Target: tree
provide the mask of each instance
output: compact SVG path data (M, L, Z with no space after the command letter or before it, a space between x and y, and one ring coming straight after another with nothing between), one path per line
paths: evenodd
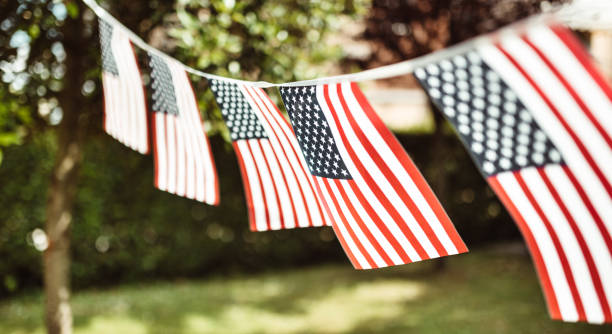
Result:
M70 303L70 230L75 195L77 191L84 144L102 133L100 128L102 109L99 76L99 57L96 19L82 3L74 0L56 1L0 0L0 11L7 16L0 20L0 54L3 73L0 89L0 147L21 144L50 131L57 147L48 191L45 223L46 245L44 249L43 266L46 301L46 324L49 333L70 333L72 326ZM352 15L363 12L361 1L328 2L324 1L271 1L209 1L181 0L176 4L177 14L173 12L174 1L155 0L146 2L109 1L105 3L125 25L191 65L206 71L252 79L293 80L317 75L314 65L342 56L338 49L324 47L320 42L327 32L338 26L338 15ZM211 111L210 94L201 93L199 97L206 110ZM209 118L221 119L217 112L209 113ZM199 80L196 87L203 88L204 80Z

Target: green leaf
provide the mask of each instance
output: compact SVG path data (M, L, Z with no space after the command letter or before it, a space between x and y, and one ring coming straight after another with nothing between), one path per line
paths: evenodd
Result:
M77 18L79 14L79 10L78 5L74 2L70 1L70 2L65 3L66 8L69 16L73 19L75 19Z

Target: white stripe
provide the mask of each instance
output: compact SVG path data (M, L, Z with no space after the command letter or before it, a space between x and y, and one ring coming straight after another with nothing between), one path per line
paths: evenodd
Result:
M547 27L539 27L528 30L528 37L546 55L549 60L561 74L565 77L585 103L595 118L597 119L608 134L612 133L612 104L607 96L574 55L561 39Z
M546 166L545 171L554 187L559 190L558 193L565 205L566 205L585 240L597 268L607 300L612 302L612 259L610 252L600 231L592 217L575 188L561 167L557 166Z
M118 111L121 118L122 135L124 138L126 145L135 150L135 137L136 133L133 127L135 123L132 119L132 111L137 108L131 95L131 91L134 84L134 79L130 69L132 65L129 61L129 57L126 57L125 40L114 31L111 44L115 61L119 75L121 86L121 100L123 104Z
M337 233L341 234L347 246L359 264L362 268L367 269L372 268L369 264L366 259L357 246L345 226L338 212L339 210L334 204L330 194L328 192L325 185L325 181L317 177L316 180L319 184L320 189L325 201L330 209L332 216L336 223L335 225Z
M572 129L603 173L608 181L612 180L612 152L610 148L570 94L536 53L523 41L515 35L512 35L502 39L502 45L530 75L554 106L565 121L571 124Z
M547 230L529 201L526 197L516 180L512 172L504 172L496 176L500 184L523 217L535 240L540 251L554 291L556 296L562 319L569 321L577 321L578 316L574 301L559 258L553 243Z
M192 146L194 156L196 163L196 170L198 183L196 186L196 199L211 204L217 203L216 178L214 164L210 150L208 139L204 130L200 113L194 93L186 73L181 68L179 63L175 62L172 64L177 79L181 85L183 94L182 94L185 113L180 115L185 118L185 124L192 134L193 145Z
M167 176L168 192L172 193L176 193L177 166L176 139L175 120L175 116L170 114L165 114L166 136L167 147L168 157L168 171Z
M263 192L265 197L268 210L268 221L271 226L280 226L280 214L277 202L277 194L274 188L274 185L271 178L270 171L268 167L264 156L258 144L259 140L248 140L248 142L260 176L263 188Z
M254 218L257 231L263 231L267 230L266 214L263 200L264 196L259 182L259 177L255 168L255 163L252 158L252 155L248 141L240 140L235 142L239 149L244 162L244 167L248 180L244 180L249 184L252 195L251 198L254 211Z
M353 231L357 238L370 256L374 261L378 268L388 266L376 249L370 242L367 237L361 229L358 223L353 216L333 180L328 180L327 183L328 183L335 198L339 205L339 209L343 212L349 226Z
M431 227L437 238L441 243L449 255L458 253L457 249L420 190L400 162L395 154L382 137L363 110L352 91L350 82L341 83L341 92L344 97L348 107L355 120L367 135L367 139L388 166L389 168L418 209L423 216L427 224Z
M156 151L155 159L158 168L157 173L157 183L160 190L167 191L167 161L168 163L166 136L165 115L162 113L154 112L155 122L155 143L154 143Z
M388 240L377 227L376 224L361 204L361 203L353 191L347 180L339 180L351 204L355 209L361 219L377 241L395 265L403 264L402 260Z
M538 172L536 168L524 168L520 173L523 177L525 182L553 228L560 242L562 249L566 256L583 305L588 322L603 322L604 316L590 275L590 271L575 235L565 216L552 196Z
M259 140L259 142L262 147L264 155L269 164L273 182L276 185L277 195L280 201L281 206L279 209L283 217L285 228L290 228L295 226L295 222L293 214L293 207L289 197L287 188L285 183L278 163L271 146L269 140ZM270 223L272 229L281 229L280 220L277 225L273 220Z
M182 145L184 152L185 163L183 167L186 176L185 193L185 197L191 198L195 198L195 188L196 184L195 165L196 153L193 146L193 134L191 122L189 115L193 113L193 102L189 98L189 92L185 84L184 72L174 64L168 64L171 72L173 81L179 114L177 118L181 128L181 132L178 136L182 138ZM204 180L197 180L201 182Z
M546 133L564 158L570 169L574 173L606 225L608 233L612 233L612 201L597 176L589 165L571 137L567 134L565 130L536 91L532 89L529 83L514 67L496 47L489 45L481 45L478 50L487 64L493 68L503 79L506 84L512 88L518 95L538 124Z
M403 221L393 223L399 231L399 224L405 223L431 259L440 256L423 230L413 215L403 202L385 176L372 159L368 152L362 145L349 122L339 99L336 85L329 85L329 96L340 122L339 126L344 130L348 142L343 142L342 138L339 134L334 136L337 145L350 146L354 151L357 157L367 171L381 189L386 198L402 217ZM350 172L355 181L360 180L364 184L359 188L369 187L360 172L356 168ZM351 159L350 155L340 152L344 162ZM326 116L329 123L329 117Z
M372 207L379 217L408 255L412 262L422 260L413 246L377 198L373 193L365 181L361 178L357 169L351 159L343 158L346 166L353 177L353 180L365 198ZM349 157L343 142L339 141L340 135L337 127L325 100L323 86L316 86L316 93L317 99L322 110L330 127L332 134L336 140L337 147L342 157Z
M107 133L113 137L116 137L115 132L116 130L114 122L114 100L116 97L113 93L113 86L117 84L115 80L112 75L104 72L102 72L102 78L103 86L105 106L104 110L105 114L104 126Z
M289 137L283 128L284 123L277 118L278 116L275 107L270 105L262 90L254 89L249 89L245 86L240 86L243 94L251 106L258 119L266 132L275 150L278 154L289 181L290 187L295 195L300 197L300 201L294 201L299 205L296 209L299 218L297 223L301 227L305 227L309 226L308 215L307 217L305 209L310 213L311 221L313 226L321 226L323 220L320 215L319 206L312 188L312 177L301 165L299 148L295 142L295 138L292 133ZM264 103L266 108L258 108L257 104L248 95L249 90L259 101ZM302 193L297 189L299 183ZM268 120L274 121L275 123L268 122ZM293 173L289 172L293 169Z
M176 171L177 177L176 194L180 196L185 196L186 166L185 167L186 157L186 150L184 140L184 129L181 123L181 117L174 117L174 122L175 128L177 156L176 161Z
M321 226L326 225L324 217L321 216L321 205L318 201L315 193L314 176L311 175L303 157L302 153L296 138L285 119L275 105L272 104L269 98L262 89L252 89L255 93L264 104L266 108L260 112L267 114L267 118L275 123L268 123L276 135L282 142L285 147L289 147L287 150L292 167L296 174L304 195L310 215L313 226ZM305 222L301 226L309 226Z

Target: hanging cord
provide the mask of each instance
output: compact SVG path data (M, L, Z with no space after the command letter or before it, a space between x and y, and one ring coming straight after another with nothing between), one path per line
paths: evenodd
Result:
M177 62L188 72L194 75L210 79L215 79L233 82L262 88L275 87L289 87L337 83L347 81L357 82L382 79L400 76L412 73L414 69L464 52L472 48L476 45L490 40L491 35L487 34L467 40L450 47L419 57L389 65L354 73L293 82L276 84L264 81L250 81L228 78L200 71L184 64L148 44L137 35L121 23L93 0L82 0L98 17L103 20L126 33L133 43L145 51L165 59ZM540 14L512 24L501 29L501 31L519 26L540 24L544 22L551 21L553 16L559 21L569 24L583 22L592 22L592 16L602 12L607 13L612 17L612 5L611 0L576 0L572 3L551 8L548 14ZM612 28L612 18L611 18L608 26Z

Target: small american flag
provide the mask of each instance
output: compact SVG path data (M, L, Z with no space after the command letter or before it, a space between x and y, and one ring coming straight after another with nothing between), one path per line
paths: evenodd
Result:
M326 220L321 206L316 197L313 178L306 171L306 165L299 151L299 147L288 123L276 106L262 89L238 83L212 79L210 84L227 126L240 164L248 207L251 231L263 231L302 227L330 225Z
M401 146L375 113L356 84L347 82L339 84L280 88L281 94L310 173L314 178L317 195L333 225L336 235L355 268L361 269L378 268L466 252L467 249L438 201L424 179Z
M488 181L516 221L526 240L536 266L552 318L568 321L612 322L611 304L612 298L612 199L611 195L612 165L612 92L590 62L586 53L569 31L563 27L539 25L520 30L506 31L477 46L473 50L417 69L414 73L433 100L455 127Z
M218 179L208 139L205 133L201 117L192 87L185 71L180 63L176 61L149 54L152 80L151 86L153 90L152 97L154 115L152 119L154 142L155 184L157 188L174 194L214 205L218 204L219 200Z
M119 29L115 29L112 25L99 19L99 25L102 59L102 79L103 83L105 111L104 122L104 128L107 133L125 145L145 155L149 150L147 120L147 112L143 85L133 49L130 41L126 34Z

